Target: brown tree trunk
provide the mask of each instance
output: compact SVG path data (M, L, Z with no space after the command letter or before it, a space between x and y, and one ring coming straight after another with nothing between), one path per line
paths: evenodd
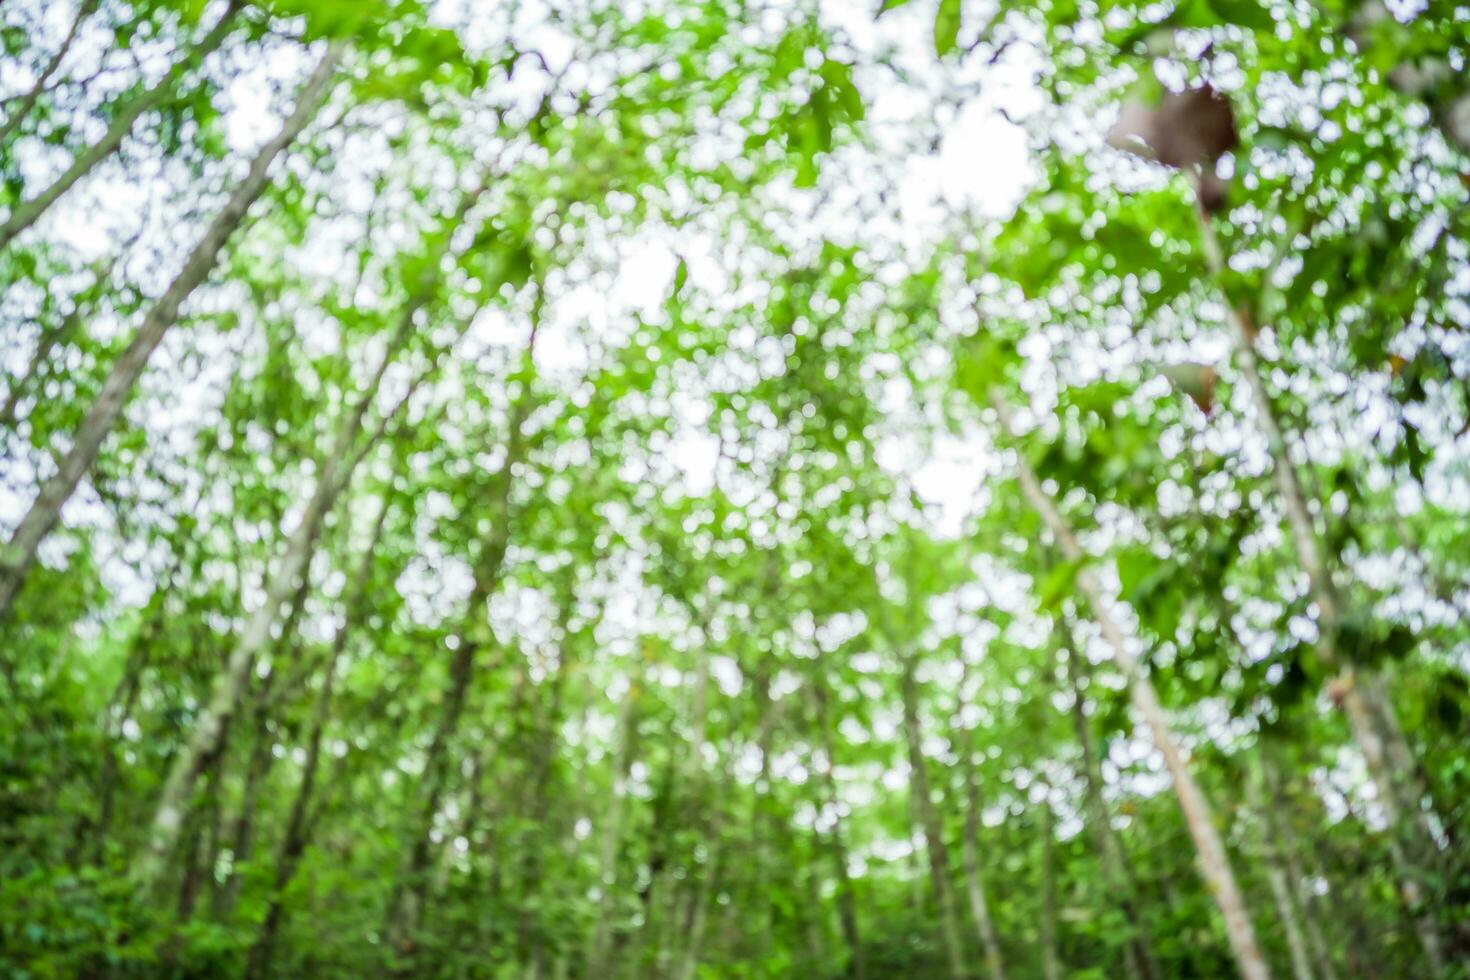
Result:
M242 786L240 803L227 835L230 858L230 873L214 889L211 912L217 921L227 921L234 911L243 881L243 867L250 859L253 849L259 793L274 763L271 717L275 701L274 693L286 667L285 658L273 658L268 675L258 681L254 707L254 731ZM277 642L277 647L299 652L297 632L309 590L309 579L304 575L291 603Z
M1265 832L1270 840L1274 841L1289 888L1290 894L1300 914L1303 930L1315 972L1324 980L1338 980L1335 948L1323 935L1319 919L1321 912L1317 898L1304 887L1307 877L1302 868L1297 844L1290 830L1290 798L1284 794L1269 752L1263 748L1259 760L1263 782L1264 798L1261 810ZM1344 946L1351 950L1357 943L1352 929Z
M1266 810L1259 787L1260 774L1258 770L1249 774L1245 780L1249 821L1252 825L1259 845L1261 862L1288 948L1294 980L1316 980L1316 976L1309 956L1294 897L1291 892L1278 843L1266 821Z
M451 743L456 736L475 672L475 659L493 638L486 623L488 602L499 586L510 538L512 471L521 458L523 443L521 428L527 411L524 402L514 413L507 456L500 473L497 507L500 516L479 560L472 590L449 667L448 688L426 757L422 793L423 805L408 832L412 844L407 865L396 882L388 906L387 932L394 947L411 950L425 900L431 856L431 828L448 784L448 757Z
M266 915L248 955L245 976L249 980L269 976L276 936L284 914L284 893L294 876L310 837L307 815L312 804L325 729L331 715L337 669L351 632L360 618L369 589L376 552L391 506L386 500L380 508L368 543L344 604L343 619L336 629L323 670L321 684L314 702L300 783L292 803L276 862L272 888L267 904Z

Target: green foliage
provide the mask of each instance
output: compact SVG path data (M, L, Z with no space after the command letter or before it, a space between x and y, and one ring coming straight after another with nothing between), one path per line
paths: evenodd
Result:
M1465 17L1441 2L1374 18L1369 3L1035 1L992 12L958 0L874 3L871 45L825 5L585 0L500 8L411 0L258 0L238 5L100 0L57 13L32 1L1 10L0 208L13 215L146 99L128 133L0 253L0 515L9 538L67 454L196 240L223 213L231 233L159 346L26 572L22 540L5 545L0 580L24 582L0 618L0 975L23 977L966 977L999 954L1009 976L1117 977L1145 956L1155 977L1229 976L1239 964L1196 854L1200 818L1217 829L1271 971L1288 976L1293 916L1318 976L1431 975L1435 936L1452 978L1470 955L1467 565L1470 350L1466 344ZM955 104L1016 68L1035 69L1028 187L1010 215L981 221L943 194L940 222L914 221L894 183L972 118ZM1209 84L1227 101L1240 144L1209 174L1141 159L1106 142L1115 113ZM242 215L219 210L329 44L341 57L320 113L269 166L269 186ZM1211 806L1183 814L1157 750L1164 728ZM1391 782L1374 786L1362 725L1385 737ZM994 949L973 916L971 893L986 897ZM217 23L225 40L207 57L194 46ZM304 574L278 582L299 545Z

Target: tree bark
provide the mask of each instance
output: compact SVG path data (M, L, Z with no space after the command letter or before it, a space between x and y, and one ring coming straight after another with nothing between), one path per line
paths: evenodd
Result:
M178 543L174 544L176 556L163 581L150 599L147 617L130 644L122 674L104 713L105 747L95 791L98 802L95 820L91 824L90 842L87 841L85 817L79 829L76 856L86 851L94 862L101 860L113 819L114 800L118 781L123 727L137 699L143 673L147 668L154 644L166 618L166 609L181 562L177 556Z
M35 559L40 544L57 524L63 507L97 458L101 445L120 419L127 399L150 358L170 328L176 324L182 303L203 283L216 264L219 253L267 186L267 173L274 160L299 135L316 112L327 91L339 54L334 46L323 56L298 96L296 108L276 136L258 151L244 179L236 186L223 210L215 217L186 260L181 271L150 310L136 335L110 371L74 438L73 443L57 472L43 483L35 501L16 528L0 558L0 626L8 619L13 603Z
M189 68L200 62L219 47L234 29L236 16L242 4L240 0L233 0L209 32L183 54L160 80L137 97L116 110L106 132L95 142L80 152L66 170L46 188L33 197L18 204L0 226L0 253L22 233L31 226L74 185L98 165L113 155L131 131L138 118L161 103Z
M1102 866L1108 889L1128 922L1133 934L1123 948L1126 970L1133 980L1153 980L1162 975L1154 959L1141 909L1142 905L1138 884L1121 841L1113 828L1103 792L1103 780L1098 752L1095 748L1081 681L1086 673L1085 662L1066 634L1065 627L1059 624L1058 631L1067 652L1067 672L1073 696L1072 714L1085 778L1085 804L1087 819Z
M1214 824L1208 803L1186 762L1156 691L1136 660L1127 635L1114 617L1111 606L1090 571L1080 566L1075 578L1077 588L1093 611L1093 616L1129 684L1132 703L1163 756L1194 844L1201 873L1221 914L1237 967L1245 980L1267 980L1270 974L1222 840ZM1040 482L1024 453L1017 451L1018 474L1024 496L1037 511L1067 560L1079 564L1088 557ZM992 389L989 397L1007 434L1013 431L1011 411L998 387Z
M849 859L843 833L839 798L835 776L835 742L833 738L826 678L819 664L813 680L808 686L814 697L816 719L826 763L819 768L827 804L832 812L832 827L827 836L837 886L836 894L839 923L848 952L848 976L855 980L867 980L868 973L857 911L856 895L849 868Z
M1315 972L1324 980L1338 980L1333 946L1326 939L1321 930L1317 897L1305 890L1306 875L1303 870L1297 844L1291 832L1289 814L1291 799L1282 793L1281 783L1270 754L1263 748L1259 757L1265 799L1260 809L1266 834L1275 843L1282 867L1287 877L1290 893L1300 914L1303 930ZM1357 945L1351 934L1344 946L1351 950Z
M287 665L273 659L269 674L258 681L254 707L254 732L242 786L240 803L227 835L230 857L230 871L224 882L218 884L214 891L211 911L216 921L227 921L234 911L243 881L242 866L250 860L254 845L256 813L260 790L273 767L274 738L271 731L271 716L275 701L274 692ZM309 579L304 575L291 601L277 644L278 649L284 647L299 652L296 636L309 590Z
M1253 772L1246 777L1247 806L1260 850L1262 864L1287 944L1294 980L1316 980L1313 966L1306 945L1294 898L1291 891L1277 841L1267 823L1266 811L1259 785L1260 775L1258 767L1253 767Z
M225 727L238 708L251 669L260 653L266 648L281 610L297 586L311 559L322 522L350 480L354 465L362 456L354 453L366 415L388 368L411 333L416 306L426 302L425 297L409 305L376 370L348 414L330 452L320 464L318 482L274 570L267 577L264 602L251 614L225 668L216 679L208 706L200 714L189 743L174 762L162 792L152 824L150 843L135 865L135 875L146 891L156 880L178 830L179 823L200 770L200 762L217 747Z
M275 871L265 917L248 955L245 976L247 980L269 976L276 936L284 914L284 892L293 879L310 837L307 816L312 803L326 725L331 717L337 669L351 633L361 616L371 580L376 553L391 507L385 499L380 509L343 608L343 618L336 628L323 670L321 684L314 702L301 778L293 800L275 865Z
M1003 954L990 913L979 862L979 841L981 821L981 801L974 757L974 747L967 738L962 745L958 736L955 740L955 750L961 761L966 801L962 843L962 857L968 901L975 930L985 957L990 980L1004 980L1005 974ZM962 693L968 678L969 665L966 661L960 686ZM959 726L958 715L954 723Z
M7 144L33 109L40 97L46 90L47 85L70 51L83 24L95 11L99 5L100 0L83 0L79 7L66 36L57 51L47 63L30 90L18 98L18 103L0 127L0 148Z
M935 896L947 959L948 972L951 980L964 980L966 974L953 895L950 883L948 854L942 831L942 825L933 801L922 743L922 732L918 713L917 692L913 658L903 654L902 696L904 728L910 764L910 792L925 840L932 888Z
M633 680L622 705L614 770L614 782L602 823L598 854L598 915L587 951L585 977L615 976L614 964L609 961L612 933L610 898L617 883L616 868L617 851L621 837L626 794L625 787L636 753L639 690L637 680Z
M431 830L448 782L447 753L457 731L475 672L475 659L492 639L488 626L486 605L500 584L505 557L510 543L511 497L514 484L512 473L524 450L522 427L529 408L524 401L516 407L512 418L507 456L498 477L499 488L497 506L500 517L478 561L474 581L449 668L449 685L426 757L422 793L424 804L408 832L412 844L407 865L396 882L388 904L388 919L385 930L393 947L413 951L412 936L419 924L427 888L427 873L431 860ZM534 351L535 333L533 329L527 357Z
M675 975L676 980L695 980L702 952L703 942L707 927L709 908L709 892L719 887L721 866L720 853L716 843L707 873L698 878L690 904L687 925L688 940Z
M1062 973L1057 934L1057 906L1055 860L1054 819L1050 801L1044 798L1040 805L1041 813L1043 897L1041 930L1043 962L1043 975L1046 980L1061 980Z
M1274 478L1298 561L1308 580L1311 596L1318 609L1319 638L1315 650L1324 664L1341 672L1333 684L1334 696L1346 714L1390 825L1390 852L1427 962L1436 975L1444 974L1446 963L1443 941L1429 905L1425 868L1437 850L1432 823L1419 804L1424 796L1417 788L1417 767L1390 702L1374 675L1345 661L1337 645L1343 621L1342 602L1318 536L1303 487L1260 371L1254 344L1255 331L1242 310L1233 305L1222 283L1227 263L1211 217L1202 206L1196 209L1205 260L1227 306L1227 319L1236 362L1252 398L1258 428L1266 441Z
M529 770L526 781L528 806L524 815L529 832L522 832L518 875L522 894L527 899L518 916L519 944L538 975L545 956L544 939L546 931L539 900L545 892L543 878L543 852L554 844L553 834L547 826L547 816L551 809L552 768L560 743L563 694L572 670L573 650L570 627L576 599L575 586L569 586L561 601L557 627L560 637L556 668L549 682L549 703L538 721L534 741L529 751Z

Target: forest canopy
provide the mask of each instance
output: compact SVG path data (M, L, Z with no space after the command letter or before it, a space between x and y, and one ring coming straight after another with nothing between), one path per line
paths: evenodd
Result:
M0 976L20 978L938 978L1470 978L1470 12L1440 0L771 0L12 0L0 6Z

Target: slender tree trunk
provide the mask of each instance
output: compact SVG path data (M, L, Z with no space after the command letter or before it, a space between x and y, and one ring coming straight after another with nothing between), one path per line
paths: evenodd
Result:
M505 549L502 545L478 576L464 626L457 634L459 642L449 667L449 685L426 757L421 795L423 800L409 832L412 843L408 861L390 898L388 931L395 947L411 951L413 947L412 937L420 922L428 885L428 874L432 861L432 828L449 784L449 749L457 733L475 671L475 660L485 646L480 621L485 614L484 607L497 584Z
M967 739L964 744L955 744L956 752L961 761L966 799L962 844L962 861L964 868L966 889L972 920L983 951L991 980L1004 980L1005 974L1003 955L990 913L979 862L979 842L982 803L975 769L974 748ZM969 666L966 662L960 686L962 693L968 676ZM957 714L955 725L958 732L959 719ZM956 743L961 739L957 734Z
M517 917L521 948L530 950L528 957L533 964L539 964L544 958L545 925L540 901L546 890L543 878L543 852L553 844L554 836L546 824L551 807L550 795L552 766L559 746L563 694L573 665L573 648L569 628L575 605L575 589L570 587L561 602L558 624L560 639L556 669L550 680L549 704L538 724L535 740L530 751L526 820L529 832L523 833L518 872L522 895L527 898Z
M709 891L718 889L720 880L720 854L716 850L712 855L710 866L706 874L699 877L690 903L686 929L688 940L675 975L676 980L695 980L702 953L703 942L707 927L709 907Z
M923 747L917 700L917 687L912 656L904 655L902 680L903 718L910 765L910 792L925 840L932 886L935 897L951 980L964 980L966 975L957 917L949 876L949 862L940 819L932 797Z
M587 951L585 977L613 976L615 972L610 956L612 934L611 899L617 885L616 862L618 847L621 840L627 781L636 755L639 689L634 679L625 697L622 707L612 789L602 821L598 855L598 915Z
M1423 795L1417 785L1417 767L1389 700L1371 671L1358 671L1344 660L1337 646L1343 620L1343 605L1316 530L1299 476L1261 375L1254 345L1254 328L1226 294L1224 298L1236 362L1252 398L1258 427L1266 441L1276 484L1298 561L1307 576L1312 598L1318 609L1318 658L1342 672L1334 684L1335 696L1347 715L1391 827L1390 850L1426 959L1436 976L1444 973L1446 960L1441 936L1431 910L1425 877L1426 865L1437 851L1432 825L1420 805ZM1206 262L1217 283L1222 283L1227 262L1210 216L1202 207L1196 208Z
M8 143L32 110L69 52L84 23L97 9L100 0L83 0L78 9L67 34L57 51L42 70L32 88L19 98L15 108L11 110L0 129L0 148Z
M1067 671L1073 695L1072 714L1083 766L1087 819L1102 866L1108 890L1129 924L1133 935L1123 948L1126 971L1135 980L1153 980L1163 975L1155 963L1142 913L1142 903L1138 884L1120 840L1113 828L1103 793L1103 781L1099 755L1095 748L1081 681L1086 672L1085 663L1059 623L1058 630L1068 654Z
M347 416L331 451L320 465L318 483L266 584L264 601L251 615L223 671L217 676L209 703L199 716L187 747L176 758L163 788L152 824L151 841L135 867L136 876L145 889L156 880L173 841L203 760L217 747L226 726L237 710L250 672L260 653L267 647L280 611L296 588L311 559L322 522L349 481L360 454L354 455L365 417L388 368L412 329L412 311L403 317L376 370Z
M174 912L179 922L187 922L192 916L200 895L213 867L213 858L220 832L219 783L221 772L217 758L207 780L214 786L209 804L195 812L188 823L192 825L184 851L183 868ZM166 957L170 957L177 951L178 937L175 933L165 943Z
M166 618L166 607L181 563L176 557L163 582L151 599L148 614L129 647L122 674L104 713L106 743L95 791L98 802L96 816L90 827L90 847L86 842L88 838L86 819L79 828L77 854L90 853L93 861L101 861L106 839L111 829L124 732L123 727L131 713L140 689L142 676L148 665L154 644Z
M835 776L835 742L833 738L826 679L820 663L813 679L808 686L814 697L816 720L826 761L820 770L827 805L832 813L832 827L827 837L837 886L836 893L839 922L849 956L847 975L853 980L867 980L868 974L859 924L855 891L849 868L849 859L844 839L840 803Z
M284 914L284 892L293 879L310 837L307 815L312 804L325 730L331 716L336 673L351 632L360 618L371 581L374 561L391 506L386 500L380 508L343 609L343 617L336 629L323 670L321 684L314 702L300 783L292 803L278 855L266 915L248 955L245 976L247 980L269 976L276 936Z
M1260 808L1264 831L1268 839L1274 841L1295 907L1299 910L1303 931L1315 972L1323 980L1338 980L1334 948L1323 935L1318 919L1317 897L1305 889L1306 876L1303 871L1297 845L1290 830L1290 820L1280 815L1290 807L1291 800L1282 793L1280 781L1270 754L1263 748L1259 758L1265 798ZM1353 947L1356 941L1350 938L1344 946Z
M230 852L230 871L224 882L215 889L211 912L216 920L227 921L235 909L243 879L243 865L249 862L253 850L256 813L261 789L269 774L273 760L272 752L273 740L270 729L268 711L262 710L257 713L256 729L244 778L239 809L227 835Z
M408 833L412 844L407 865L397 882L389 901L387 931L395 947L412 949L412 936L419 923L426 893L428 871L431 863L431 829L448 783L447 761L450 745L456 735L475 672L475 660L491 639L485 620L487 602L498 588L510 538L512 470L520 458L523 443L520 431L526 413L523 405L516 413L512 425L510 445L499 479L498 522L477 566L474 584L449 668L449 685L426 757L422 791L423 805Z
M812 860L807 863L802 875L805 893L806 908L802 910L811 967L814 971L824 969L828 957L827 950L828 935L823 918L824 907L821 897L819 866L816 856L823 848L822 837L814 825L810 832L810 845Z
M1057 934L1057 894L1055 864L1055 840L1054 819L1050 801L1044 798L1040 806L1041 812L1043 900L1042 906L1041 937L1043 965L1044 980L1061 980L1062 973Z
M1091 573L1083 566L1075 576L1077 589L1088 602L1099 627L1128 683L1134 708L1150 730L1156 747L1161 751L1197 852L1199 867L1223 919L1235 962L1244 980L1267 980L1270 974L1223 843L1213 821L1208 802L1190 770L1153 685L1138 665L1128 637L1113 616L1111 606ZM1024 496L1041 517L1068 562L1081 563L1087 556L1037 477L1024 453L1017 452L1018 472ZM1013 431L1011 412L1000 389L992 389L989 396L1007 434Z
M205 36L183 54L160 80L137 97L114 110L107 131L95 142L79 153L65 172L37 195L16 205L0 227L0 253L17 237L32 225L74 185L97 166L115 153L132 130L139 117L159 105L172 92L184 73L192 66L198 64L219 47L234 29L236 17L241 4L240 0L232 0L221 17Z
M20 402L31 388L37 375L45 364L54 348L76 332L82 318L82 307L80 303L53 329L43 330L38 338L36 348L23 374L15 378L0 409L0 427L15 428Z
M523 426L530 409L529 395L514 407L510 423L506 458L496 479L498 484L493 505L499 517L483 546L474 571L474 583L459 630L448 673L449 684L427 753L421 792L424 803L404 833L411 845L407 863L395 880L386 909L385 933L392 948L413 952L413 935L419 926L428 884L427 875L431 862L431 829L448 783L448 752L457 731L475 673L475 659L494 640L488 624L487 603L499 586L511 535L513 475L525 449ZM532 367L539 320L533 319L525 356L525 364ZM463 198L458 218L462 218L484 190L484 183Z
M1246 777L1247 804L1251 823L1256 833L1262 864L1287 944L1294 980L1315 980L1315 975L1280 852L1278 844L1266 822L1266 810L1259 787L1260 774L1257 768Z
M113 367L74 437L73 444L56 473L43 483L35 501L16 528L0 559L0 625L5 622L41 543L58 522L62 508L95 461L104 440L119 421L127 399L149 359L170 328L177 322L182 303L203 283L216 264L219 253L267 186L267 173L274 160L290 145L313 117L328 88L338 56L335 46L323 57L299 93L296 108L276 136L256 154L244 179L237 185L222 211L215 217L186 260L182 270L150 310L135 337Z
M274 692L286 665L282 662L272 662L269 674L258 681L254 707L254 732L242 786L240 804L227 836L230 855L230 873L214 889L211 912L217 921L226 921L234 911L243 881L243 866L250 860L254 842L255 820L260 790L274 763L271 715L275 700ZM277 645L300 652L296 636L309 590L309 579L304 575L293 597Z
M762 902L761 897L777 887L776 872L772 859L772 846L779 836L771 789L771 764L776 718L770 691L770 673L763 657L755 668L752 680L753 698L758 725L755 742L760 761L752 803L750 827L750 855L747 900L757 919L751 931L757 938L759 955L764 956L773 950L777 913L774 903Z

